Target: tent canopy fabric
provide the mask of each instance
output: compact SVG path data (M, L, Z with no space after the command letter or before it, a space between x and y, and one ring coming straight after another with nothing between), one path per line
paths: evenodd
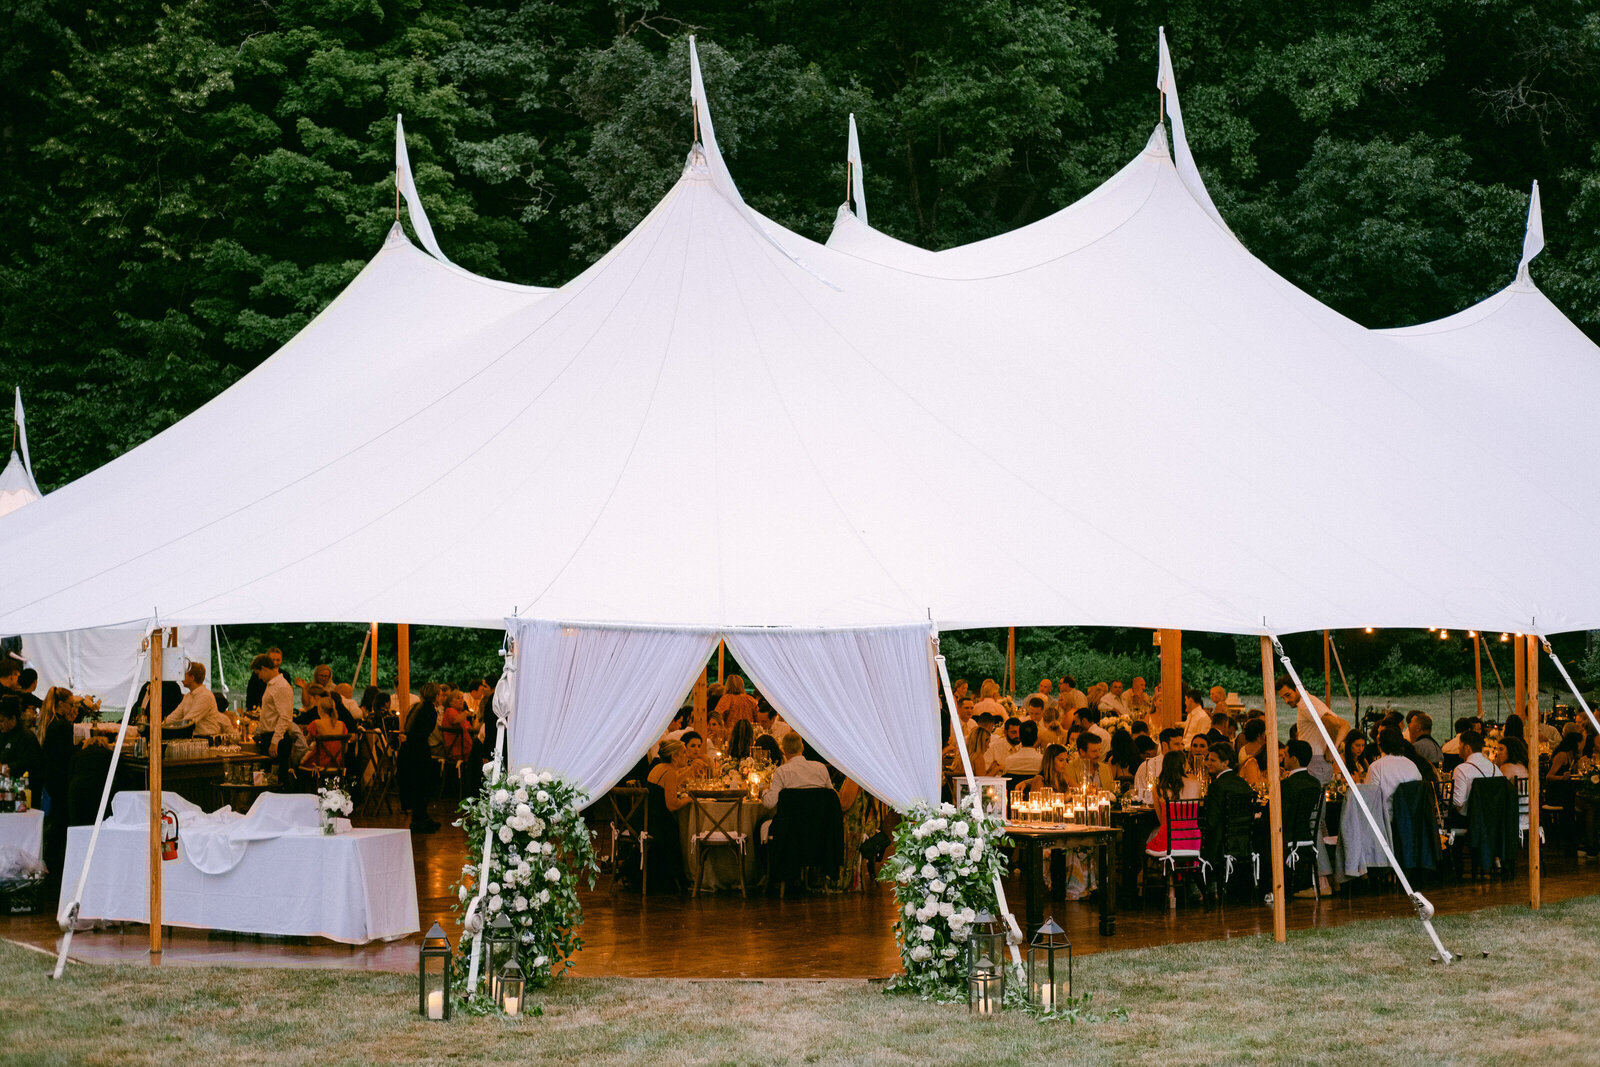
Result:
M1094 195L1036 225L907 268L790 233L744 204L720 155L697 67L691 80L701 136L678 183L624 241L578 278L549 292L482 281L392 238L338 301L260 368L167 432L0 523L12 567L0 580L0 631L65 629L148 618L177 623L387 619L499 627L504 616L684 627L1089 624L1251 633L1368 625L1561 630L1600 625L1600 566L1588 550L1600 528L1600 498L1582 461L1535 480L1480 420L1505 395L1527 393L1517 361L1483 358L1483 379L1423 404L1427 383L1401 372L1416 342L1367 330L1300 292L1256 260L1200 205L1167 153L1164 133ZM114 531L86 516L137 513L181 461L192 471L198 456L212 497Z

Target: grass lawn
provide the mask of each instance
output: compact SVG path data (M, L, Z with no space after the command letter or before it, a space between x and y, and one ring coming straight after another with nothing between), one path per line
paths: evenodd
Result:
M962 1008L885 995L863 982L758 982L572 979L543 994L544 1017L516 1020L458 1018L445 1026L416 1019L414 979L354 972L74 965L60 984L48 980L49 959L34 951L0 942L0 1064L343 1064L416 1062L1033 1064L1042 1062L1184 1064L1295 1062L1313 1064L1600 1063L1600 1035L1589 1020L1600 997L1600 898L1584 898L1532 912L1521 906L1442 919L1445 943L1469 956L1449 969L1425 963L1430 948L1415 920L1385 921L1295 934L1287 947L1256 938L1099 954L1078 963L1079 987L1095 991L1095 1009L1124 1008L1128 1017L1076 1025L1040 1023L1019 1015L976 1022Z

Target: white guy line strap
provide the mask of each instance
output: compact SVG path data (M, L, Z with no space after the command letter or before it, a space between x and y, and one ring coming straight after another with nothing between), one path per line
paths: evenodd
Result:
M1543 649L1564 679L1596 731L1600 733L1600 722L1574 682L1564 665L1554 653L1548 638L1543 633L1536 633Z

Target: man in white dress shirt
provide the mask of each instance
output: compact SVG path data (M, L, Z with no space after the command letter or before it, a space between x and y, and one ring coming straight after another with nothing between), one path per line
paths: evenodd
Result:
M1335 772L1332 762L1328 757L1321 733L1313 720L1313 714L1319 720L1331 713L1326 704L1313 695L1309 695L1310 707L1303 705L1298 688L1288 678L1279 678L1279 697L1296 710L1296 738L1307 742L1312 747L1312 759L1307 769L1325 785L1331 781Z
M1459 736L1460 750L1463 755L1463 762L1454 769L1452 776L1453 783L1452 800L1454 805L1463 815L1467 813L1470 793L1473 783L1480 777L1503 777L1502 772L1483 754L1484 736L1476 731L1469 731Z
M204 684L207 665L192 661L186 669L183 682L188 691L176 709L162 720L163 729L169 729L193 726L194 737L220 736L232 730L233 721L218 709L215 695Z
M1385 727L1379 731L1377 743L1382 755L1368 766L1366 783L1377 785L1381 804L1383 827L1392 825L1394 793L1401 783L1421 780L1421 774L1414 762L1404 754L1404 743L1397 727Z
M252 670L264 684L258 733L256 738L258 750L274 758L278 765L280 782L287 782L293 767L297 766L306 751L307 746L303 733L294 721L293 689L287 679L282 676L270 656L262 655L252 661Z
M1110 745L1110 735L1104 728L1099 725L1100 712L1091 707L1085 707L1078 710L1075 718L1080 730L1090 733L1100 740L1108 752Z
M804 758L804 742L797 732L792 731L783 736L779 743L785 760L774 772L768 788L762 795L762 804L766 809L775 811L778 805L779 795L783 789L822 788L832 789L833 785L826 766L819 762Z
M987 754L987 761L991 768L1003 768L1006 762L1021 746L1021 739L1020 735L1022 720L1014 716L1006 720L1003 732L996 732L990 744Z
M1102 716L1115 716L1127 718L1129 714L1129 708L1124 698L1124 688L1121 680L1113 680L1109 685L1108 691L1099 698L1099 705Z
M1004 774L1038 774L1042 765L1042 754L1037 747L1039 727L1035 721L1030 719L1022 722L1019 728L1019 745L1005 761L1003 768Z
M1205 736L1211 728L1211 716L1204 708L1198 695L1192 689L1184 693L1186 715L1184 726L1185 742L1190 744L1196 736Z

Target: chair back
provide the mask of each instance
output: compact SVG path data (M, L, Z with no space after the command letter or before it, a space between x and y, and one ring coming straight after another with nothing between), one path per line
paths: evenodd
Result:
M1529 810L1529 777L1523 776L1514 779L1519 815L1525 817Z
M1201 830L1199 824L1201 801L1196 799L1167 801L1167 854L1184 853L1198 854L1201 847Z
M608 806L613 827L620 833L635 835L648 832L648 787L615 786L605 796L605 801Z
M818 874L827 877L835 876L843 863L843 814L837 792L830 788L783 788L778 795L778 804L770 829L772 875L781 881L796 880L804 868L810 868Z
M1254 852L1255 809L1252 794L1230 793L1209 802L1221 804L1221 840L1217 843L1221 855L1247 855Z
M314 754L313 761L317 768L342 771L345 767L347 745L351 738L348 734L325 735L320 733L311 739Z
M1392 816L1391 836L1398 862L1403 869L1436 869L1441 855L1438 812L1432 787L1427 781L1419 780L1400 783L1394 792L1391 803Z

